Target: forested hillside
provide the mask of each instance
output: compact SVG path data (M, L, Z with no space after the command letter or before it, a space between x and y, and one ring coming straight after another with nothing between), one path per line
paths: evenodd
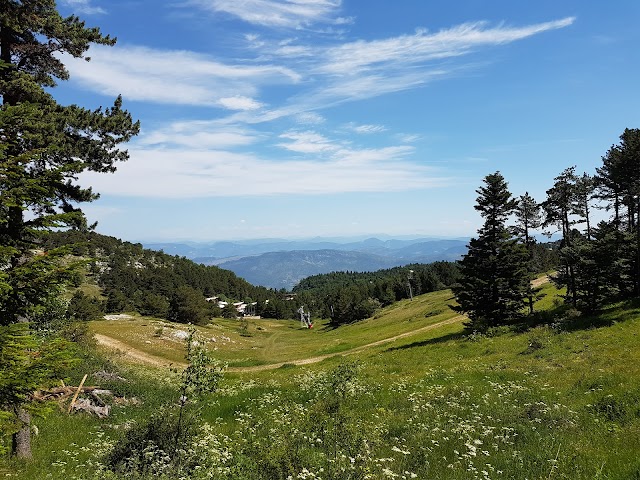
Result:
M240 259L227 261L221 264L221 268L229 269L254 284L279 289L283 288L289 290L305 277L335 271L373 271L391 267L394 263L390 258L372 254L353 251L323 250L309 250L305 251L272 252L253 257L244 257Z
M452 287L458 279L459 269L453 262L437 262L430 264L415 264L370 272L359 273L349 271L310 276L302 280L293 290L294 295L285 295L285 290L278 291L252 285L232 272L215 266L204 266L185 258L143 248L141 244L132 243L96 233L71 230L49 234L42 246L45 250L71 246L74 257L86 260L84 274L77 273L73 281L77 288L84 284L97 286L99 295L86 293L86 288L76 290L70 301L69 314L77 320L88 320L100 317L106 313L137 312L143 315L201 324L216 316L237 316L232 306L220 310L216 302L205 302L206 297L217 297L222 301L255 303L255 313L271 319L298 318L297 310L302 306L316 318L330 318L335 325L353 322L372 316L379 308L412 296ZM544 271L552 268L556 257L549 244L536 245L536 271Z
M458 276L458 269L456 263L446 262L438 262L431 264L415 264L372 272L359 273L355 272L336 272L308 277L300 282L293 290L299 297L299 303L305 303L317 312L317 316L331 319L335 325L356 321L372 316L377 309L402 299L410 298L411 296L443 289L454 284Z
M206 302L205 297L217 297L224 301L255 303L255 313L271 319L298 318L297 310L301 305L316 318L331 318L336 325L368 318L379 308L408 297L449 287L456 281L458 269L455 263L441 262L430 264L417 264L365 273L341 272L312 276L302 280L293 290L296 295L286 295L284 290L278 291L252 285L230 271L214 266L204 266L185 258L143 248L139 245L96 233L70 230L50 234L42 246L46 250L70 246L73 255L86 261L85 274L77 273L73 281L76 287L91 285L97 286L101 295L90 295L77 288L70 302L68 313L77 320L88 320L99 317L106 313L137 312L143 315L194 323L206 323L211 317L236 314L217 307L217 302Z
M49 234L43 247L49 249L72 244L74 255L87 259L86 279L100 287L105 299L103 303L85 297L83 293L77 291L71 303L83 305L92 304L108 313L135 311L147 315L201 324L216 313L216 304L205 302L205 298L214 296L235 301L258 302L263 305L266 299L275 299L278 294L263 287L255 287L231 272L214 266L204 266L182 257L168 255L161 252L145 249L140 245L91 232L68 231ZM76 314L82 317L85 310L81 309ZM192 310L188 316L184 310ZM83 278L78 278L76 282L82 282Z
M460 279L460 270L457 263L441 261L427 264L413 264L370 272L333 272L328 274L314 275L301 280L292 290L298 295L298 303L308 305L318 316L332 319L332 323L337 325L363 319L373 315L378 308L412 296L444 289L454 286ZM538 273L550 270L557 265L557 242L539 244L531 242L531 260L529 267L532 273Z

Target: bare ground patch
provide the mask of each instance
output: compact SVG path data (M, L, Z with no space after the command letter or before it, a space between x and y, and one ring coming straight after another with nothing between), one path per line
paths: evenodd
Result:
M123 358L132 361L136 363L140 363L157 367L165 367L170 366L185 367L187 364L180 362L171 362L161 357L152 355L136 349L127 345L125 343L102 334L95 334L94 336L99 345L100 345L121 354Z

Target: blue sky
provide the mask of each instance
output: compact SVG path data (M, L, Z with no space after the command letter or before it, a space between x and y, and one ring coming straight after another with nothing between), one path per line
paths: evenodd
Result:
M481 222L473 207L483 177L500 169L515 196L527 191L540 201L558 173L570 165L591 173L625 128L639 128L640 1L553 1L295 0L59 0L62 14L74 13L118 39L116 47L92 47L89 61L66 58L71 78L53 90L59 101L94 107L108 104L121 93L126 107L142 124L141 134L127 146L132 157L113 174L84 174L81 180L103 196L85 209L90 220L99 222L98 231L128 240L201 240L382 234L397 235L472 236Z

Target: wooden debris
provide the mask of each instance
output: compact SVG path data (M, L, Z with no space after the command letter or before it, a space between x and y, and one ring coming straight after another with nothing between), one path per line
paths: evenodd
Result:
M36 401L43 401L68 398L73 395L78 389L78 387L70 386L65 386L63 387L55 387L48 390L39 390L33 393L32 396ZM101 390L96 386L84 386L80 389L80 393L88 393L92 391L101 391L102 394L106 394L110 390Z
M73 407L85 381L86 381L88 375L86 374L85 374L81 382L72 399L68 409L67 413L70 413L73 408Z
M67 409L68 414L74 411L84 411L96 415L101 418L109 416L112 406L106 403L103 397L106 396L112 397L112 401L119 405L136 405L140 403L135 397L130 399L114 396L111 390L101 388L97 386L84 386L87 376L86 374L78 387L66 385L62 382L60 387L53 387L47 390L38 390L32 394L32 398L37 401L47 401L56 400L62 402L71 397L73 397Z

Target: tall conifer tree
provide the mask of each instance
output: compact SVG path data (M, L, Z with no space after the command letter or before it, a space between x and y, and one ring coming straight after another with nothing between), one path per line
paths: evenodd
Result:
M476 207L484 219L484 224L478 232L478 237L471 239L468 252L461 261L461 279L453 289L458 305L452 308L456 311L467 314L471 321L466 325L469 330L483 330L487 328L511 323L522 316L529 283L529 277L527 269L527 251L511 234L506 222L517 206L517 202L512 196L502 175L497 172L485 177L483 186L477 190L478 195Z
M564 170L554 180L554 185L547 192L547 198L542 204L545 214L544 227L555 226L562 234L562 238L559 252L562 265L559 272L554 278L555 282L560 286L567 286L567 297L575 308L577 304L577 275L576 268L577 256L574 241L576 236L572 229L573 224L571 216L573 212L573 207L576 196L576 185L579 179L575 173L575 165Z
M542 223L542 218L540 206L526 191L524 195L520 196L515 209L516 223L513 229L517 237L520 238L527 250L528 258L528 268L531 279L535 273L533 251L535 240L531 234L533 230L541 227ZM529 283L527 297L528 305L530 315L534 310L534 301L540 288L535 288Z
M139 126L122 107L122 99L118 97L111 108L90 110L74 105L61 105L44 89L68 78L68 72L60 59L65 55L88 59L85 54L91 44L114 45L115 39L102 35L98 28L89 28L76 16L63 17L58 13L55 0L5 0L0 3L0 228L0 356L0 410L14 416L14 449L19 456L30 457L28 401L34 387L55 376L64 359L37 353L47 351L48 345L38 342L27 325L39 314L69 275L69 270L59 261L66 251L58 248L44 253L41 248L43 235L55 228L86 228L86 220L77 204L97 199L97 194L77 183L78 176L82 171L113 172L116 162L128 159L127 152L119 149L119 145L138 133ZM22 356L24 362L6 361L10 351L31 350L31 354Z

